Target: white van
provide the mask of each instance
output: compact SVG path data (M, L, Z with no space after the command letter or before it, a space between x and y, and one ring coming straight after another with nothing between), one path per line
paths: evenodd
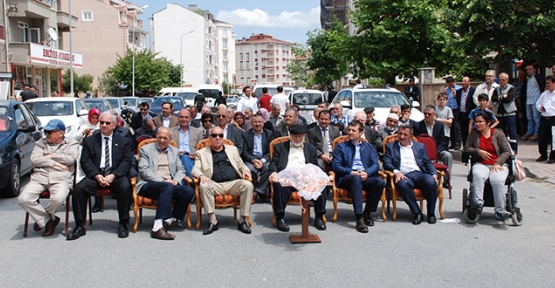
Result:
M158 96L175 96L177 92L182 92L186 91L190 89L194 89L195 88L181 87L166 87L168 88L163 88L155 95ZM197 91L199 90L197 89L196 89Z
M174 95L182 98L186 107L194 106L194 100L195 98L198 94L198 88L194 88L190 87L192 88L184 88L183 90L179 91Z
M263 95L262 90L264 87L268 88L268 93L272 96L276 94L277 94L277 87L282 85L276 84L269 84L259 83L261 84L256 84L253 89L250 90L254 93L255 93L256 97L259 98ZM292 91L296 90L292 87L283 87L283 93L284 93L289 96Z

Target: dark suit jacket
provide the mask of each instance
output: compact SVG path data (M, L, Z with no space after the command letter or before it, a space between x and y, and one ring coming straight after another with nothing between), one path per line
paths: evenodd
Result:
M243 132L242 130L229 124L227 126L227 139L231 140L237 148L239 153L239 155L241 155L243 150L243 135L242 137Z
M126 176L131 169L134 156L133 153L133 148L130 140L116 133L112 133L112 138L111 153L112 171L111 173L118 177ZM91 178L100 173L99 169L102 155L102 134L98 133L84 139L83 144L82 152L80 160L80 164L87 177Z
M323 145L322 131L321 127L318 125L308 130L307 137L308 142L314 146L317 150L317 157L320 157L323 153L322 147ZM328 131L329 137L331 142L338 137L342 135L341 134L338 128L332 125L328 125Z
M336 187L340 187L343 178L351 173L355 155L355 145L350 141L346 141L336 146L332 160L332 169L337 175ZM378 158L376 153L371 144L363 141L361 141L360 153L361 159L365 167L365 171L368 175L370 177L374 175L378 172L379 168Z
M274 153L272 159L270 163L269 168L270 173L275 172L279 172L283 170L287 167L289 153L290 151L290 141L280 143L274 146ZM304 150L305 162L306 164L311 163L317 166L317 151L315 147L309 143L305 142L303 150Z
M179 125L179 122L177 117L173 115L171 115L170 118L169 128L171 128ZM156 127L162 127L163 125L163 116L161 115L157 115L159 116L154 117L154 122Z
M278 125L277 125L275 130L274 131L274 139L277 138L285 136L289 136L288 129L288 128L285 124L285 122L283 122Z
M143 127L143 121L141 112L135 112L132 117L131 126L134 130L136 130L142 127ZM149 111L149 115L153 118L157 116L153 113Z
M256 159L260 159L265 158L267 163L270 161L269 152L269 144L272 139L273 135L272 131L263 128L262 135L262 156L257 156L253 155L254 149L254 133L253 129L249 129L242 134L243 140L243 145L242 158L244 162L252 163Z
M370 126L366 125L364 129L364 134L366 139L375 149L376 153L382 151L383 140L382 135L375 130Z
M445 128L443 124L443 123L435 121L433 128L432 135L429 135L435 140L436 144L436 149L438 154L443 151L447 151L448 143L447 138L445 135ZM428 134L428 132L426 126L425 120L421 120L423 121L418 122L418 128L414 134L415 138L416 137L421 134Z
M406 97L408 98L412 97L413 99L413 101L417 101L420 102L419 98L420 94L419 88L417 86L413 86L413 89L411 93L410 91L410 87L408 86L406 86L404 90Z
M429 159L424 144L412 141L412 148L416 162L421 170L422 173L433 175L437 175L437 172L432 163ZM399 170L401 162L400 150L400 146L399 141L395 141L386 145L386 153L383 158L383 165L384 169L392 172L396 169Z
M469 87L468 93L466 101L466 111L465 113L469 114L471 110L477 107L474 102L473 97L473 96L475 92L475 88L473 87ZM463 91L463 89L458 89L460 90L456 90L456 98L457 104L460 108L461 99Z

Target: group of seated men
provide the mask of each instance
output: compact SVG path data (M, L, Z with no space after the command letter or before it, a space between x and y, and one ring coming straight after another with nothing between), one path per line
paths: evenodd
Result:
M167 232L173 223L181 227L194 194L193 189L184 180L186 174L199 179L199 197L209 217L209 224L202 234L207 235L218 230L218 222L214 210L215 195L230 194L240 197L240 217L237 228L242 232L250 235L251 229L247 223L253 197L259 196L264 202L273 201L279 231L290 231L285 219L285 208L293 190L289 187L282 187L275 179L277 173L289 167L311 163L325 170L330 169L336 172L336 186L350 191L356 220L356 230L365 234L374 223L372 213L376 211L385 183L377 174L380 165L377 151L381 151L381 136L371 108L359 113L342 129L330 124L330 119L338 117L325 108L318 112L317 123L309 128L297 123L298 117L296 110L287 108L283 121L272 130L265 128L264 116L257 114L251 116L251 129L243 131L231 124L229 109L219 108L214 116L218 124L207 130L209 146L197 151L196 146L204 137L200 129L192 125L196 117L188 108L181 109L175 117L170 103L164 103L161 116L149 116L148 104L142 103L140 112L133 116L133 125L141 129L147 124L155 133L156 141L140 148L138 166L134 165L134 141L115 133L118 117L106 111L100 115L100 132L84 139L80 160L77 145L73 139L64 136L65 126L61 120L53 120L45 126L46 138L38 141L31 160L36 167L31 180L19 198L20 205L31 214L36 223L33 228L38 232L45 227L44 236L52 235L60 220L54 214L63 207L73 178L75 160L79 162L86 177L75 185L72 196L75 227L67 236L67 240L74 240L86 235L86 202L101 188L108 188L116 199L119 218L117 234L120 238L128 237L129 208L132 203L132 188L129 179L138 175L137 194L159 201L150 237L170 241L176 236ZM424 218L413 193L414 188L422 189L427 201L427 223L436 224L434 212L437 195L437 173L427 155L424 145L411 140L415 130L408 122L397 126L398 141L387 144L386 153L382 157L384 169L394 173L397 188L413 215L413 224L420 224ZM315 214L314 227L325 231L326 193L322 193L314 204ZM53 196L45 209L37 201L40 193L47 188ZM290 136L290 140L275 145L272 160L269 154L269 143L279 136ZM332 141L343 133L350 139L332 149ZM269 197L269 183L275 184L273 199ZM367 203L363 210L362 190L366 191ZM225 145L223 139L229 139L234 145ZM173 141L177 144L177 148L169 144ZM42 179L34 175L42 175Z

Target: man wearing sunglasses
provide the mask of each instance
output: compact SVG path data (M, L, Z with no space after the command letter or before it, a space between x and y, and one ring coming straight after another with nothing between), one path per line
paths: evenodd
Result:
M229 124L229 120L231 117L226 109L218 109L216 116L217 126L223 130L224 138L232 141L239 152L240 155L243 150L243 140L242 135L243 131L240 129Z
M209 217L210 222L207 228L203 231L203 235L208 235L219 229L215 213L215 195L229 194L240 197L240 218L237 226L238 230L246 234L250 234L251 230L246 221L249 216L254 187L250 181L251 175L249 168L245 165L236 146L223 145L224 131L221 127L214 127L209 131L210 146L197 151L195 155L195 164L192 171L193 176L200 180L199 191L203 206L206 210Z
M75 171L75 162L79 154L79 145L77 141L72 138L68 138L64 136L66 127L62 121L57 119L51 119L44 128L46 138L41 139L36 142L30 159L34 169L29 182L18 198L19 205L25 209L35 221L33 229L39 232L42 228L46 228L42 236L52 236L56 227L61 219L55 215L64 205L69 205L65 201L70 189L73 184L73 175ZM41 193L47 190L50 192L50 198L45 208L37 201Z
M75 186L72 199L73 212L76 226L67 236L67 240L75 240L82 236L86 235L85 220L87 208L87 202L90 196L95 194L99 188L108 188L112 194L116 196L119 218L118 231L117 235L121 238L128 237L129 208L132 202L131 188L129 179L127 176L132 166L132 162L134 157L132 143L130 139L113 132L116 126L117 118L109 112L103 112L100 116L99 120L100 126L100 133L84 139L82 152L80 160L80 164L86 177Z

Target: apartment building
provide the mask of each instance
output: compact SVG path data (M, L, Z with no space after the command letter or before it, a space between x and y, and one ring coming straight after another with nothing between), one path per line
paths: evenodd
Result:
M248 39L244 38L236 41L236 62L237 74L236 81L238 86L253 85L257 83L273 83L285 86L294 86L294 81L289 78L289 74L286 70L287 65L294 57L291 48L294 43L273 38L273 36L266 34L261 33L251 35Z
M92 87L98 86L98 77L102 75L110 66L114 65L117 59L117 55L125 56L128 48L132 51L140 51L146 49L146 37L148 32L143 30L143 21L139 18L144 12L143 8L131 2L119 0L71 0L72 9L72 13L78 16L78 21L77 28L72 29L72 41L73 49L80 52L84 56L82 69L76 73L80 75L85 74L91 74L94 78ZM69 34L67 30L64 34L64 47L69 47Z
M158 57L164 57L176 64L181 64L183 67L181 80L182 86L197 86L203 84L221 84L224 80L229 80L234 72L234 65L229 63L235 63L234 54L235 35L231 32L233 25L215 19L213 14L206 10L202 10L196 5L189 5L187 8L177 4L167 3L166 8L154 13L150 19L151 51L158 53Z
M322 29L326 30L330 28L334 17L339 20L342 24L347 25L347 33L350 35L354 35L356 28L350 20L348 16L349 12L354 9L354 5L353 0L321 0L320 19Z
M52 89L61 90L61 71L70 67L70 58L73 58L73 67L80 70L83 66L83 58L79 51L74 49L71 56L69 48L63 45L63 32L69 31L70 21L73 28L77 28L78 17L75 13L69 14L67 7L67 0L6 0L5 10L7 15L6 28L8 44L7 58L10 70L13 74L12 82L16 89L20 89L26 83L35 85L40 96L50 96Z

